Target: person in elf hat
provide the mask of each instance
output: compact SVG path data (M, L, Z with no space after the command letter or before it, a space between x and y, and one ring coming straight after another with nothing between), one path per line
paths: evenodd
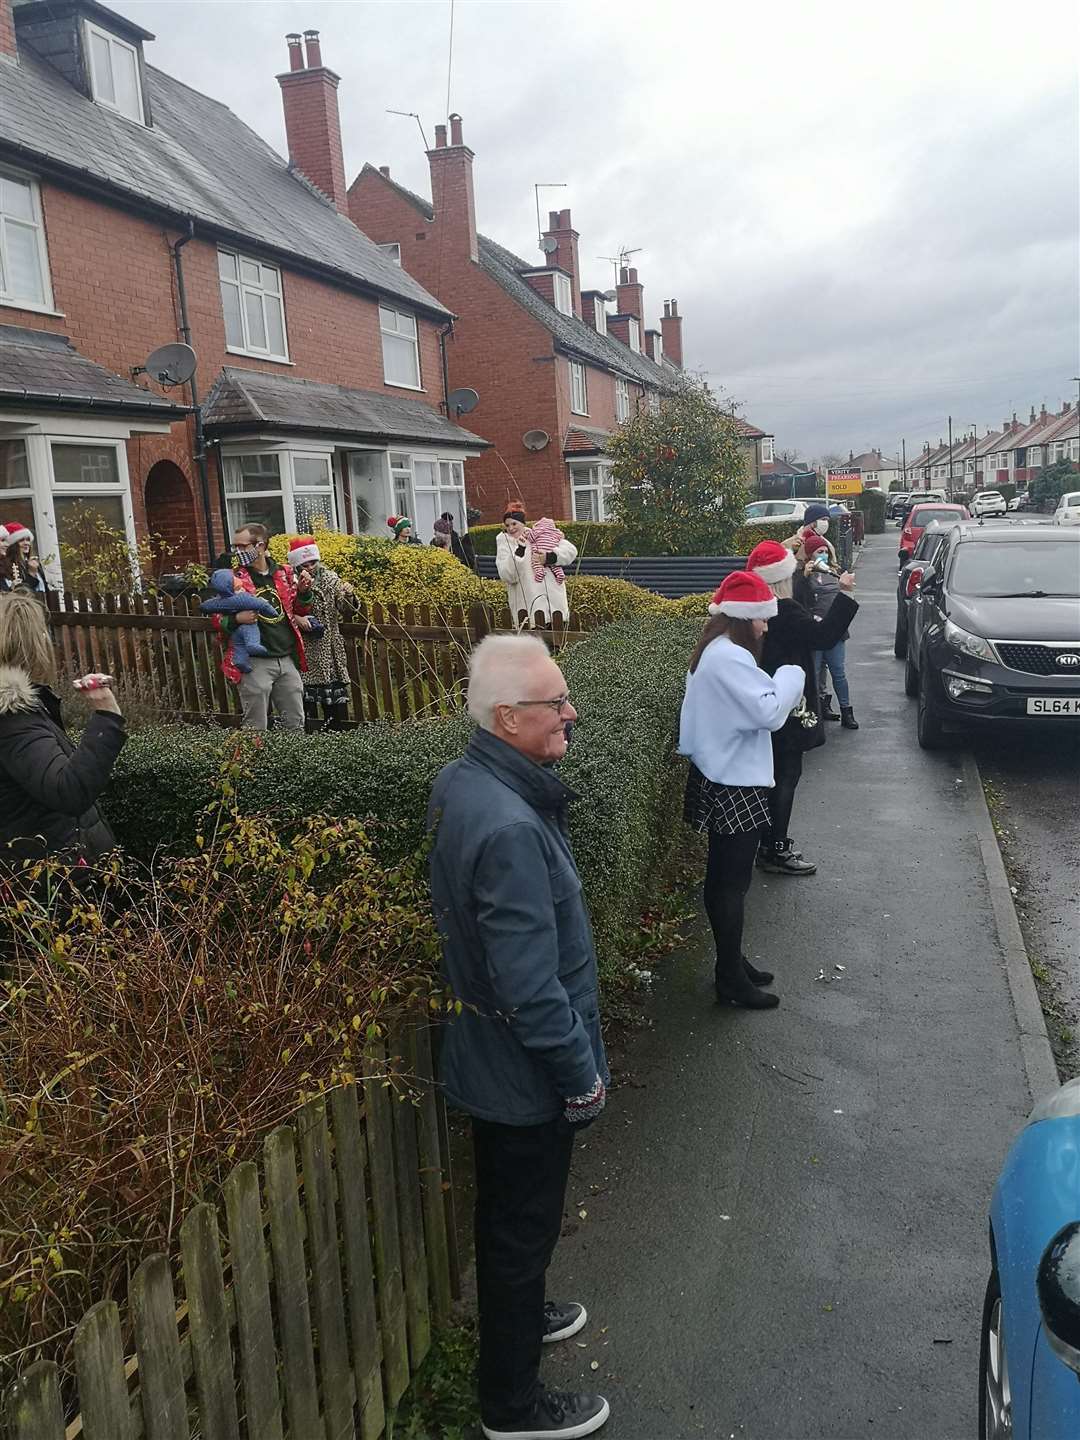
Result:
M386 520L387 525L393 532L395 542L405 544L420 544L419 539L413 534L411 518L393 515Z
M40 559L31 553L35 536L29 527L17 521L10 521L0 526L0 592L23 590L44 597L50 590Z
M812 534L824 538L829 528L830 518L828 507L824 504L815 503L807 506L802 524L797 532L782 542L785 547L794 551L798 560L804 563L808 557L805 552L805 542ZM838 562L833 544L826 539L831 564L835 566Z
M304 703L309 729L318 728L321 710L327 729L342 730L347 722L350 687L346 646L341 629L341 622L356 604L354 588L322 561L318 545L312 536L295 538L290 544L288 558L298 577L309 577L310 585L306 595L313 627L305 644L308 667L304 677Z
M794 598L819 621L824 620L839 590L839 572L829 561L827 544L821 535L812 535L805 541L804 550L808 558L801 572L797 572L794 584ZM823 719L829 721L839 720L844 729L856 730L860 727L854 717L846 671L846 633L830 649L815 651ZM833 709L826 679L830 672L840 708L839 716Z
M804 702L773 737L775 780L769 803L771 823L757 861L769 873L796 876L813 875L817 867L795 850L789 831L795 792L802 772L803 754L824 742L824 727L821 721L815 652L831 648L846 632L859 607L850 594L855 585L855 576L846 572L838 576L838 592L824 620L818 621L793 598L793 576L798 564L793 551L774 541L762 541L748 556L746 569L764 580L778 600L777 614L770 623L762 654L762 667L772 675L783 665L796 664L804 671Z
M684 804L685 822L708 836L708 860L704 884L704 902L716 945L715 985L718 1001L755 1009L775 1008L779 997L763 992L774 976L751 965L742 952L745 897L751 882L760 835L771 823L769 799L774 780L773 752L770 737L783 727L802 697L805 677L799 665L781 665L771 677L760 666L763 643L779 604L766 582L749 572L736 572L725 579L709 606L710 616L690 663L680 720L678 751L691 760Z
M553 547L535 554L526 524L524 505L519 499L510 502L503 518L504 528L496 540L496 564L498 575L506 588L508 609L516 624L527 623L530 627L549 626L555 613L562 614L564 621L569 620L569 606L564 571L577 557L577 548L558 532L551 521L542 522L549 527L541 530Z

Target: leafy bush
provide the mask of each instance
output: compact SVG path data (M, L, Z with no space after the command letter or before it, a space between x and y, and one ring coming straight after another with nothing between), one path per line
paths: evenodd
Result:
M154 576L168 569L168 560L180 547L169 544L159 535L143 536L132 546L125 531L111 525L106 514L90 500L78 502L71 511L65 526L66 539L58 547L66 587L76 593L97 594L114 596L131 593L133 589L154 590Z
M653 556L666 553L646 537L642 537L641 548L632 548L625 527L616 522L592 522L558 521L558 525L569 540L577 546L580 558L608 556ZM750 527L743 525L722 534L718 529L710 538L710 543L699 553L707 555L745 555L762 539L786 539L794 530L789 521L775 523ZM496 537L502 527L495 525L475 526L470 532L476 554L494 556Z
M865 518L865 528L867 533L878 534L884 533L887 504L887 497L883 492L872 490L865 490L851 500L851 506L862 512Z
M1055 508L1062 495L1080 486L1080 467L1067 459L1062 459L1042 469L1031 483L1030 490L1032 498L1039 509L1043 511L1050 511Z
M448 552L436 547L403 544L373 536L350 536L322 529L316 535L323 561L354 587L361 602L399 605L410 604L469 605L485 599L484 583L469 569ZM270 554L280 562L286 558L290 540L295 537L276 535L270 541ZM506 598L500 591L500 604Z

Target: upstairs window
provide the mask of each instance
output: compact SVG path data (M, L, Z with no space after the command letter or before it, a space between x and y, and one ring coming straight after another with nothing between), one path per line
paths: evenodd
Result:
M228 350L288 362L282 292L281 273L277 267L233 252L219 250L219 276Z
M569 365L571 386L571 409L573 413L581 415L588 415L586 371L582 363L570 361Z
M628 323L628 338L629 348L636 353L640 353L641 345L641 337L640 324L636 317L630 317Z
M145 124L139 67L139 56L135 47L107 31L87 22L86 32L92 95L95 102L141 124Z
M557 271L553 276L554 286L554 300L555 306L562 314L571 315L573 311L572 289L569 277Z
M659 332L653 332L653 359L656 364L661 364L663 359L663 346L662 337Z
M772 464L774 461L774 442L772 437L764 437L761 442L761 464Z
M401 248L399 242L388 242L388 243L377 245L379 250L396 264L401 266Z
M1041 447L1030 447L1027 456L1027 463L1029 468L1040 467L1042 463L1041 454Z
M620 422L627 420L630 414L630 399L628 382L624 379L615 379L615 407L616 419Z
M421 389L417 334L417 323L414 316L385 307L380 305L379 312L384 370L384 382L389 385L415 389Z
M599 296L594 298L595 327L598 334L603 335L607 335L607 316L606 307L602 299Z
M0 304L24 306L29 308L52 309L52 299L49 287L47 257L38 186L31 179L0 171Z

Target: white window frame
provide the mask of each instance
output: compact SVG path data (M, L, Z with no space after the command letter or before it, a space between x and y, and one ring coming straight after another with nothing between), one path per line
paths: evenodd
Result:
M1068 455L1070 460L1075 461L1080 459L1080 438L1072 439L1068 442Z
M137 47L109 31L87 20L84 24L85 46L93 100L99 106L145 127L145 101L143 93L139 51ZM101 93L92 40L95 36L105 41L110 51L110 66L112 66L112 49L118 48L130 53L133 59L138 109L138 114L130 114L114 101L110 101Z
M1027 464L1029 468L1041 468L1042 464L1041 446L1033 446L1028 448L1027 457Z
M596 296L594 299L594 308L595 328L597 333L601 335L607 335L607 315L606 306L601 296Z
M625 378L615 378L615 410L616 420L621 423L629 419L631 411L629 383Z
M641 332L640 323L636 317L630 316L628 319L628 346L634 353L641 353Z
M570 278L556 270L553 274L553 297L555 308L561 313L567 315L573 315L573 293Z
M572 414L588 416L588 389L586 367L583 362L569 361L570 399Z
M331 446L313 446L310 441L285 441L278 443L252 440L248 442L236 441L222 447L221 459L227 510L227 522L230 534L247 518L242 513L245 501L281 497L285 533L295 534L310 527L297 526L296 497L309 494L328 495L331 507L330 529L340 529L340 499ZM261 490L229 492L227 479L229 463L246 457L272 455L278 460L279 483L276 489L272 484ZM306 484L296 479L295 459L321 459L326 461L330 482L329 487Z
M388 242L377 245L377 248L393 262L399 266L402 264L401 251L401 247L399 242Z
M400 311L389 305L379 304L380 337L382 344L382 349L384 384L391 387L422 391L424 387L420 360L419 337L419 322L415 314L407 311ZM387 378L387 358L386 342L388 338L397 341L411 341L414 353L416 384ZM412 334L401 330L400 321L404 318L412 324ZM393 317L393 325L388 324L388 317Z
M602 522L608 520L610 513L610 501L614 486L611 463L600 460L592 460L569 464L568 468L570 473L572 510L574 520L589 519L578 514L578 493L586 493L595 497L597 519Z
M35 232L37 258L42 281L43 299L39 301L21 297L6 289L0 290L0 305L40 313L55 313L47 245L39 183L35 177L6 166L0 168L0 179L28 187L31 201L32 221L7 216L0 210L0 274L7 276L12 271L7 258L8 250L6 230L9 223L24 228L32 228Z
M226 327L226 350L230 353L241 354L289 364L287 321L284 299L284 273L278 265L263 261L254 256L223 246L218 246L218 275L223 323ZM264 328L268 343L266 347L259 347L251 343L249 332L246 300L248 296L258 296L262 308ZM236 289L243 345L229 343L225 313L224 286ZM283 349L279 352L269 347L270 331L266 311L267 301L276 301L280 314ZM276 273L278 286L277 293L262 285L262 270ZM234 263L234 276L227 278L221 275L221 257L230 257ZM244 265L259 266L260 280L259 284L244 278Z
M774 439L771 437L764 437L761 442L761 464L770 464L774 463Z
M464 457L427 449L401 450L391 447L386 450L387 493L390 504L387 514L407 515L418 526L417 494L435 496L434 512L437 517L446 509L456 511L460 524L456 527L463 532L468 528L465 488ZM423 467L434 478L421 481L418 467ZM431 537L414 530L417 538L426 544Z
M663 345L661 333L657 331L653 333L653 353L652 358L657 365L661 364L663 359Z

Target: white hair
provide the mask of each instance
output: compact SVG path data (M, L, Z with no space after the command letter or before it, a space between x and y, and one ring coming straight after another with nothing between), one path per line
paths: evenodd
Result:
M773 581L769 583L769 587L777 599L789 599L793 598L793 586L792 577L789 575L782 579Z
M488 635L475 647L470 660L467 699L468 712L477 725L486 730L493 729L495 707L501 704L511 704L521 698L520 689L522 672L539 660L551 658L547 645L540 638L530 635Z

